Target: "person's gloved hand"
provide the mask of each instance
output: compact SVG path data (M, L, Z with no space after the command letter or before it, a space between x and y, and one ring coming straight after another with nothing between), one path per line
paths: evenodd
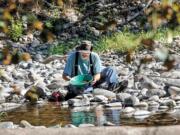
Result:
M92 87L95 83L96 85L97 80L94 79L91 83Z

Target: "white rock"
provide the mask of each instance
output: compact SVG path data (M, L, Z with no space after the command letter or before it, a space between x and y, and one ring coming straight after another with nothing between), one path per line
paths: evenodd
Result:
M113 102L115 103L111 103L105 104L105 107L122 107L122 106L121 102Z
M135 111L136 112L132 115L136 116L140 116L149 115L151 114L151 112L143 110L139 110Z

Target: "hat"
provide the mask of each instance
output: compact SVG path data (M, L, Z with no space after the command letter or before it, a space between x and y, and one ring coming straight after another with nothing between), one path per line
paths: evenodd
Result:
M76 48L76 50L81 51L91 51L93 45L91 41L85 40L83 40L80 45Z

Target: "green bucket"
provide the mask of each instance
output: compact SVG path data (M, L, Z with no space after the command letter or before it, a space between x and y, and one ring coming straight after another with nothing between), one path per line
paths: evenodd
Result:
M91 75L85 74L87 75L78 75L74 77L70 80L70 84L77 87L82 88L87 85L91 83L93 81L93 77Z

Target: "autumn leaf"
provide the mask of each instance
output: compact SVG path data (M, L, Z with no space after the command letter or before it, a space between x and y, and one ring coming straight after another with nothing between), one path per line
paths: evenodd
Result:
M10 20L12 17L9 11L8 10L4 10L3 15L3 19L6 20Z
M128 51L127 55L126 56L126 61L127 63L131 63L131 62L133 59L133 55L132 51Z
M149 38L147 39L142 39L141 42L146 48L153 50L154 49L154 45L155 43L153 39Z
M22 53L21 56L21 58L23 61L27 61L31 59L31 57L29 53Z
M153 61L153 57L151 56L145 56L145 57L141 59L141 64L145 64Z
M43 23L40 21L36 21L33 23L33 27L38 30L43 30Z
M2 64L4 65L8 65L12 63L11 62L10 60L3 60Z
M164 62L163 67L164 65L167 69L167 71L168 71L174 68L175 64L175 59L168 57L166 61Z
M61 7L63 7L64 4L63 0L57 0L57 5Z
M16 4L15 3L11 3L8 8L9 11L11 11L15 9L16 9Z
M48 32L47 35L47 40L48 42L52 42L54 39L54 34L52 32Z

